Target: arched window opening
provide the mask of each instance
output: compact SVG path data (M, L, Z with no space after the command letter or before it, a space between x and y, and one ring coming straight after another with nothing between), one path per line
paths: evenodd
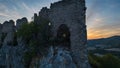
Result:
M61 24L63 25L60 25L57 31L57 44L63 46L64 46L67 47L65 46L70 47L70 33L69 29L66 24Z

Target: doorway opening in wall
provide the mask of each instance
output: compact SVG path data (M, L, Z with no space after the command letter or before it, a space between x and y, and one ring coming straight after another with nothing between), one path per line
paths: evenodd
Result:
M58 45L70 48L70 31L67 25L66 24L62 24L58 27L57 34L57 39L56 37L57 41L56 39L57 46Z

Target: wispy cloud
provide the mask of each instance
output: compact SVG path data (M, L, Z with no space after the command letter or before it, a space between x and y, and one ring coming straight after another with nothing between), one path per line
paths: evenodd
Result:
M0 16L8 17L9 15L2 13L0 13Z
M23 6L23 8L24 8L31 13L34 13L35 12L33 8L30 8L27 4L26 5L23 1L21 6Z
M93 0L91 4L89 0L87 0L87 19L88 21L90 17L91 18L96 12L95 10L99 9L97 8L97 4L99 4L97 0ZM89 6L89 7L88 8L88 6Z
M119 27L120 24L116 24L112 25L114 24L106 25L104 24L100 26L96 25L96 27L88 28L88 38L91 39L100 38L107 37L115 35L120 35L120 27L119 29L120 25Z
M5 22L3 21L12 19L16 20L18 18L22 17L21 16L17 10L18 9L14 6L12 6L10 4L7 5L3 3L0 3L0 18L4 19L2 20L0 20L0 22ZM9 9L10 6L12 7L10 8ZM13 3L12 5L14 5Z

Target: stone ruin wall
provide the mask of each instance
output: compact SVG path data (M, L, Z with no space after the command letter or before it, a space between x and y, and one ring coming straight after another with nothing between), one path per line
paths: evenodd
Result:
M62 1L56 2L52 4L51 3L50 9L49 9L45 7L39 12L39 16L46 18L50 20L53 27L52 30L55 38L55 35L56 37L58 27L62 24L66 24L67 25L69 29L71 34L70 38L71 42L71 51L73 58L74 62L77 64L78 68L89 68L89 66L87 56L87 51L86 47L87 41L86 24L85 22L86 12L85 0L64 0ZM12 35L11 33L15 32L14 31L14 29L20 29L18 28L22 25L20 24L27 22L27 19L23 18L22 19L18 19L16 22L16 27L14 26L14 22L10 24L8 24L8 22L6 27L5 24L1 25L0 33L1 32L8 31L8 33ZM36 20L36 23L40 23L40 21L38 20ZM9 37L11 36L5 38L9 38L5 40L13 39ZM37 16L35 13L34 17ZM11 25L10 26L10 27L7 26ZM11 20L10 22L12 22Z
M87 56L87 51L86 47L87 41L86 23L86 11L85 0L65 0L57 2L56 2L52 4L51 3L50 9L44 8L43 9L44 11L40 12L39 14L44 17L47 16L47 17L51 22L53 27L52 30L55 38L57 34L57 30L61 24L66 24L68 27L70 31L71 37L70 35L71 45L71 52L74 60L78 67L79 68L85 68L89 67ZM44 12L45 10L45 13ZM49 12L46 12L47 11ZM42 14L44 15L41 15Z

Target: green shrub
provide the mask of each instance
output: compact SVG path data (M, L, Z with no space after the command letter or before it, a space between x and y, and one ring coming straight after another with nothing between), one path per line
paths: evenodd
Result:
M29 24L27 23L23 24L19 30L17 32L18 37L21 37L28 43L31 38L32 40L32 38L33 33L38 32L36 31L37 29L34 23L32 22L30 23Z
M100 57L93 55L89 55L89 61L92 67L95 68L120 68L120 59L119 59L111 54L107 54L102 57Z
M100 67L100 64L97 60L96 62L97 57L91 54L88 56L89 60L90 63L93 68L97 68Z
M24 64L26 68L29 68L30 62L31 64L32 57L34 57L36 55L34 51L32 50L27 52L26 52L23 57L24 61Z
M108 55L103 56L101 61L99 62L102 64L102 68L120 68L120 59L119 59L116 57L110 54L106 54Z
M46 55L47 51L46 47L48 47L48 46L50 42L49 43L50 33L50 26L48 25L49 21L44 19L42 19L40 24L37 24L33 22L23 24L19 30L17 31L17 35L18 37L22 37L22 38L25 42L28 49L28 50L24 55L25 66L28 67L30 63L32 58L33 58L35 55L36 57L39 52L41 56Z

